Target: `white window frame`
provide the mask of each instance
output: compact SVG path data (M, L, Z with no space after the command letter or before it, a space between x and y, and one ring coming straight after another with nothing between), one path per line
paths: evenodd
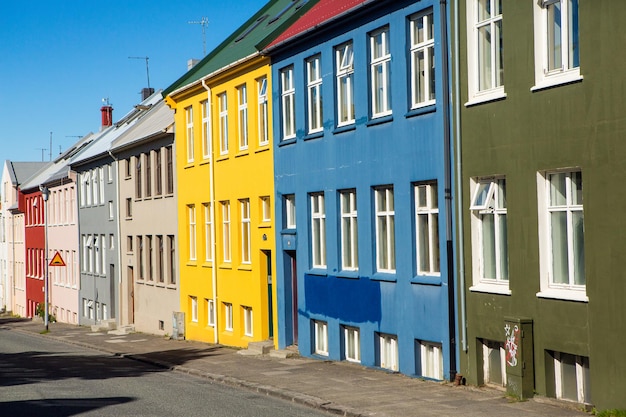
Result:
M321 64L321 58L319 54L306 60L307 88L307 110L308 132L309 134L323 131L322 100L322 87Z
M421 376L427 378L439 380L443 380L443 357L441 344L422 341L420 341L421 369Z
M475 291L496 293L510 295L509 282L509 265L508 260L506 182L505 177L486 177L473 179L470 185L472 198L470 205L472 238L472 264L473 284L470 290ZM493 264L490 269L495 272L487 277L486 252L489 248ZM489 240L485 234L485 230L489 226ZM492 218L491 222L487 221L488 218Z
M324 356L328 356L328 327L327 323L322 321L315 320L313 321L314 327L314 353L320 355Z
M294 71L293 65L280 71L281 87L281 93L282 139L284 140L291 139L296 137L295 110L295 94Z
M388 369L394 371L399 371L399 363L398 346L397 337L393 335L383 334L378 334L379 350L379 365L381 368Z
M484 383L487 384L503 387L507 387L506 359L506 355L503 343L489 340L482 340L483 354L483 375ZM495 370L491 369L489 357L495 353L493 352L498 352L500 367L500 374L499 376L501 383L494 382L492 375L495 374Z
M213 327L215 326L215 307L214 300L212 299L207 299L207 325Z
M350 271L354 271L358 270L358 224L357 207L356 190L345 190L340 192L341 239L341 260L342 270Z
M211 203L203 203L204 215L204 232L205 254L205 262L213 262L213 241L212 234L213 236L212 228L211 207Z
M395 256L395 218L394 195L392 186L380 187L375 189L375 213L376 219L375 223L376 243L376 272L395 273L396 269Z
M589 381L588 375L589 369L589 361L587 357L562 353L560 352L553 352L554 362L555 386L555 390L556 398L562 400L575 401L584 404L591 404ZM577 398L575 399L564 397L563 365L562 367L563 356L568 356L573 358L575 362L576 372L576 390Z
M198 306L197 297L193 296L190 296L191 308L191 321L195 323L199 322L198 321Z
M414 185L415 211L415 224L416 234L415 238L417 271L419 275L440 276L439 219L438 196L437 182L429 182Z
M241 264L251 264L251 230L250 207L250 203L249 199L243 199L239 201L240 205L241 225Z
M227 155L229 151L228 126L228 107L227 96L226 91L222 93L217 95L218 102L219 106L219 128L220 150L220 155Z
M201 102L202 120L202 137L203 159L211 159L211 154L212 146L210 138L210 109L209 100L204 100ZM160 154L158 156L160 159Z
M433 16L433 11L430 10L411 17L409 22L410 30L411 96L411 107L412 109L435 104L435 81L436 77L435 66L434 33L435 28Z
M354 124L355 120L354 97L354 88L353 84L354 72L354 67L353 62L354 58L353 43L348 42L335 48L337 95L337 127Z
M537 293L537 297L565 299L588 302L588 298L586 294L586 280L584 268L584 215L582 199L582 172L578 168L565 170L553 171L538 174L539 230L539 246L541 281L541 291ZM554 254L555 250L553 238L553 225L551 218L559 213L564 213L566 217L566 238L567 276L567 282L563 283L554 282ZM557 180L560 176L564 176L565 194L563 204L552 204L551 189L552 180ZM574 232L582 232L582 248L575 247ZM576 283L576 269L583 274L584 283ZM576 230L574 223L579 216L579 229ZM580 186L580 191L575 187ZM578 186L575 181L579 181Z
M347 361L351 362L360 363L361 359L360 352L360 330L357 328L348 326L344 326L344 356Z
M253 311L252 307L244 306L242 306L242 309L244 321L244 335L248 337L253 337Z
M372 119L385 116L392 114L391 97L391 58L389 36L389 27L383 27L373 32L369 35L370 43L370 88L371 110ZM380 78L376 75L380 74Z
M188 205L187 208L188 232L189 234L189 260L194 262L197 258L196 247L196 214L195 205Z
M268 85L267 76L257 80L258 98L258 113L257 117L258 121L258 132L259 146L266 146L269 142L268 119L268 100L267 93Z
M232 303L223 303L224 309L224 318L225 330L228 331L233 331L233 307Z
M223 262L230 263L232 258L231 251L231 233L230 210L230 201L221 201L222 213L222 233L223 237L222 244Z
M270 222L271 220L271 201L269 196L262 196L260 197L261 205L261 221L264 222Z
M503 27L502 0L472 0L467 2L467 33L468 85L468 105L499 99L506 97L504 89L503 47L502 43ZM490 35L491 42L488 43L488 48L481 48L481 39L485 39L485 34ZM484 80L480 80L484 73Z
M549 87L560 84L578 81L583 78L580 72L580 55L578 23L578 9L578 0L537 0L533 2L535 39L535 86L530 90L535 90ZM550 28L549 21L550 16L558 7L560 10L561 34L555 33L553 28ZM559 57L561 66L557 67L549 59L550 51ZM550 37L553 37L555 46L550 47Z
M248 149L248 107L247 88L246 84L243 84L237 88L238 106L238 124L239 146L239 150L243 151Z
M311 262L313 268L326 268L326 223L324 194L322 192L318 193L310 193L311 209Z
M193 105L185 108L186 139L187 151L187 162L191 164L194 160L194 138L193 115Z
M285 225L287 229L296 229L296 202L294 193L288 195L284 195L285 209Z

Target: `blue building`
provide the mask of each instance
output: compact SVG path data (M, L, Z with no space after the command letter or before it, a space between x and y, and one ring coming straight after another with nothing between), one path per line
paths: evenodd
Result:
M452 215L451 174L447 82L447 8L438 1L344 1L322 0L263 51L272 56L272 86L277 233L278 347L296 345L303 356L358 362L366 366L384 368L409 375L435 379L455 378L457 359L452 247Z

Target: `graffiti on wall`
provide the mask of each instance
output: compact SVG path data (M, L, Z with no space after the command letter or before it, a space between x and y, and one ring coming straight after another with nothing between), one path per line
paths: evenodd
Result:
M518 348L520 340L520 328L516 323L513 327L508 323L504 326L505 334L505 341L506 361L509 366L513 367L517 366L518 360L517 356L518 352Z

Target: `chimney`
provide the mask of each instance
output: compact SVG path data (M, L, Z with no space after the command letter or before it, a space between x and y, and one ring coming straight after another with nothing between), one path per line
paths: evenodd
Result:
M154 88L143 88L141 92L142 101L146 100L149 97L155 92Z
M106 104L101 107L101 120L102 118L101 130L112 125L112 117L113 107L110 105Z
M187 62L187 69L188 71L192 69L200 60L198 59L189 59Z

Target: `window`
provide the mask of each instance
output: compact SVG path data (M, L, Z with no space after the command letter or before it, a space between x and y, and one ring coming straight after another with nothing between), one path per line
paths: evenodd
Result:
M176 257L175 236L173 235L167 235L169 259L168 258L169 270L169 283L172 285L176 284Z
M155 180L155 194L158 196L162 195L163 188L162 185L162 159L161 153L162 155L161 149L155 149L155 163L156 167Z
M345 359L352 362L360 362L360 333L358 328L348 327L344 327L344 351Z
M250 240L251 236L250 213L250 204L249 199L244 199L239 201L240 205L241 223L241 262L248 265L251 261L250 257L251 253L251 244Z
M373 118L391 114L391 96L390 69L391 57L389 49L389 28L384 28L370 34L370 47L371 107L372 105L371 113Z
M282 127L282 136L283 140L293 138L296 136L295 127L295 90L293 76L293 67L289 67L281 71L281 93Z
M358 236L357 217L356 194L355 190L340 191L341 228L341 258L343 270L357 270L358 266Z
M296 212L295 195L291 194L284 196L285 208L285 225L287 229L296 229Z
M100 241L98 237L98 235L95 235L93 239L94 263L94 268L89 270L92 271L96 274L100 274L100 265L101 265L100 261L101 257L100 252Z
M228 154L229 149L228 136L228 119L227 96L225 92L218 95L219 113L219 127L220 149L220 155L224 155Z
M539 224L540 230L540 259L542 276L540 296L555 296L559 298L574 298L583 301L588 301L585 292L586 279L585 275L582 176L581 171L547 173L544 180L540 178L540 192L539 201L541 206L545 206L545 211L540 214Z
M267 78L263 77L257 81L258 93L258 113L257 117L258 121L258 130L259 146L267 145L269 141L268 124L268 109L267 86Z
M154 281L153 272L153 239L152 235L148 235L145 237L146 243L146 253L147 257L146 261L147 271L147 277L149 281Z
M186 136L187 156L187 162L194 162L194 142L193 119L193 107L191 106L186 108L185 109Z
M535 88L540 88L562 83L570 82L582 79L580 72L579 30L578 17L578 6L579 0L538 0L534 2L535 52Z
M436 344L425 342L420 342L421 362L421 376L434 379L441 380L443 379L443 363L442 348L440 344Z
M591 403L590 388L590 382L589 359L586 357L558 352L550 352L553 359L554 367L554 378L556 398L589 404Z
M213 246L212 231L211 208L211 203L203 203L204 215L204 235L205 257L205 261L210 263L213 259Z
M126 179L131 178L132 174L131 159L129 158L127 159L125 159L124 165L125 169L124 171Z
M227 200L221 203L222 209L222 230L223 240L222 244L223 258L223 262L231 262L231 240L230 217L230 204Z
M418 274L431 275L439 275L440 267L438 203L437 183L427 183L425 184L419 184L414 187L416 226L416 242Z
M137 241L137 259L139 267L139 274L138 279L143 280L145 279L144 260L144 259L143 236L138 236L136 237Z
M253 311L251 307L242 306L244 322L244 335L250 337L254 336L253 335Z
M335 52L336 60L337 103L337 116L338 120L337 125L341 126L354 123L355 119L353 81L354 74L353 59L353 44L350 42L336 48Z
M239 150L244 150L248 149L248 117L247 96L247 92L246 83L237 88L238 104L238 123L239 145Z
M434 39L434 29L433 12L415 16L410 18L410 25L411 85L411 108L427 105L434 104L435 100L435 74Z
M398 371L399 367L398 358L398 349L397 340L396 336L381 334L378 335L379 349L379 367L387 369L394 371Z
M502 387L506 387L506 358L503 343L489 340L482 340L483 352L483 367L484 383L495 385Z
M395 231L394 220L395 212L394 204L393 187L383 187L375 190L376 229L376 267L378 272L395 272Z
M151 154L149 151L145 156L145 193L146 197L151 197L152 193L152 161Z
M133 251L133 237L129 235L130 236L127 236L126 244L127 246L127 253L132 253Z
M326 268L326 262L325 231L325 216L324 197L323 193L315 193L311 195L311 237L312 259L312 268Z
M261 208L261 216L262 222L270 222L271 220L271 206L270 197L268 196L262 196L261 198L260 196Z
M503 40L503 29L502 0L473 0L467 5L468 51L468 83L470 103L484 101L504 97Z
M197 297L193 296L190 296L191 312L191 321L195 323L199 322L198 321L198 308Z
M308 121L308 133L315 133L323 130L322 107L322 80L321 73L320 56L316 56L306 60L307 84L307 99Z
M187 205L188 218L188 222L189 244L189 260L194 261L196 260L196 213L194 205Z
M328 354L328 332L327 323L325 322L315 320L313 321L314 327L314 353L317 354L327 356Z
M142 155L137 155L139 156L134 157L135 161L135 172L136 170L135 179L135 199L142 199L142 180L143 182L142 173Z
M114 219L115 210L114 209L113 201L108 201L108 209L109 219L112 220Z
M224 307L224 311L225 329L227 331L232 331L233 329L233 311L232 304L230 303L223 303Z
M126 201L126 218L128 219L132 218L132 198L127 198Z
M167 180L167 188L166 192L169 194L173 194L174 190L174 178L173 155L173 149L171 145L164 149L166 150L166 158Z
M504 178L479 179L475 184L470 208L472 212L472 250L474 285L493 285L502 284L508 294L508 282L509 278L508 269L507 221L506 184ZM497 287L492 289L497 291Z
M207 325L210 326L215 326L215 307L214 302L211 298L206 300L207 306Z
M209 104L208 100L201 101L202 121L202 142L203 158L207 159L211 157L211 147L209 126L209 116Z

